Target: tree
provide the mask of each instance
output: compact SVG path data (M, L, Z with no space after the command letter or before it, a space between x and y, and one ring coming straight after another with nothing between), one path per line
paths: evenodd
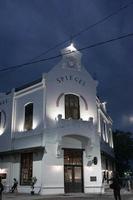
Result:
M119 173L121 176L125 174L124 173L128 171L132 171L131 164L130 166L130 161L133 160L133 140L132 136L133 134L129 132L125 132L117 130L113 133L114 147L114 149L116 161L116 169Z

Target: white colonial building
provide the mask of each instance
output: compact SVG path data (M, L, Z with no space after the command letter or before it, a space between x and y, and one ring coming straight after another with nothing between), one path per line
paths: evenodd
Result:
M41 79L23 87L15 89L8 93L0 93L0 174L7 189L11 187L13 178L17 179L19 183L18 188L19 192L31 192L31 178L36 176L37 180L35 187L35 191L41 194L52 194L80 192L88 193L97 192L102 192L102 187L103 183L113 170L114 166L113 142L112 137L112 121L106 110L106 103L101 103L96 94L98 84L89 74L81 63L81 53L75 49L72 45L62 50L62 60L50 71L43 75Z

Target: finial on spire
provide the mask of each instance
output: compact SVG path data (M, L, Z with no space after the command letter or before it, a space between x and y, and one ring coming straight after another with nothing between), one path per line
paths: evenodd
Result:
M70 46L67 47L67 49L71 51L71 52L76 51L78 50L75 48L73 43L71 43Z
M65 68L80 70L81 68L81 53L75 48L73 43L72 42L69 46L61 50L61 51L63 58L62 63L63 61L62 67Z
M69 46L61 50L62 55L63 54L67 54L66 55L68 54L68 56L70 52L70 54L74 52L78 52L76 48L75 48L73 43L72 42Z

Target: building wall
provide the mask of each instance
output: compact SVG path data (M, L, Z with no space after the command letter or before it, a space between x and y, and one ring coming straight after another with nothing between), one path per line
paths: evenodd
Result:
M13 95L14 93L12 92L8 94L5 93L1 94L0 95L0 110L2 117L2 124L0 128L0 151L9 151L11 148L11 133L12 117L12 109Z
M43 141L42 140L44 129L43 131L44 127L45 109L44 111L45 105L45 97L44 99L45 92L45 88L42 81L39 83L33 86L27 90L27 88L19 91L15 93L14 98L14 111L13 109L14 119L12 136L14 139L12 142L13 149L20 149L29 148L33 147L42 146ZM29 104L27 103L33 103L33 125L32 129L28 131L26 130L24 130L24 125L25 105Z
M44 112L43 108L45 104L45 99L43 98L44 92L45 89L44 89L42 84L40 84L35 90L34 87L31 87L26 93L25 89L22 93L22 91L16 93L14 99L14 117L15 115L14 123L14 127L13 131L16 132L24 132L24 116L25 106L29 103L33 103L33 130L38 128L42 129L43 127Z
M18 190L21 192L30 192L30 186L20 186L21 152L33 152L33 167L32 176L37 177L37 182L35 186L35 192L42 194L53 194L64 193L64 149L78 149L83 150L83 187L85 193L92 192L102 192L102 177L101 154L101 145L100 143L102 134L101 127L101 119L99 118L101 111L100 103L96 105L96 98L97 82L94 80L80 63L80 53L76 51L73 55L73 62L76 63L73 67L67 63L72 56L63 56L61 62L49 72L43 76L42 81L13 92L5 97L9 99L7 105L2 105L8 113L8 119L7 117L8 124L5 133L0 136L0 152L10 150L5 156L1 157L0 168L5 170L7 174L6 182L6 186L8 189L11 187L14 176L19 182ZM74 94L79 97L80 109L80 119L76 120L72 119L65 119L65 94ZM33 103L33 126L31 130L24 130L24 114L25 106L28 103ZM93 164L94 157L96 157L99 162L95 165ZM4 140L7 142L3 145ZM100 108L100 112L96 111Z
M79 96L80 98L80 117L84 120L86 121L91 117L95 118L94 119L95 124L97 120L97 113L95 101L96 97L96 87L97 83L90 77L84 68L83 67L81 71L76 71L68 69L64 69L61 67L61 63L48 73L47 78L47 107L46 111L47 119L47 125L50 126L54 126L55 122L56 117L57 118L58 114L62 114L62 118L65 118L64 100L64 96L65 94L69 94L71 93ZM85 103L82 98L82 97L86 100L88 108L86 110ZM58 107L57 104L56 106L59 97L62 95L60 99Z

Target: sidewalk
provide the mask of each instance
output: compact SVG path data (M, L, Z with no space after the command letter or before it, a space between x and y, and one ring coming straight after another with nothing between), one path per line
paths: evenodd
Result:
M85 200L114 200L113 196L113 192L108 192L104 194L86 194L82 193L68 194L51 195L42 195L44 196L38 195L22 194L18 193L14 194L15 193L4 193L3 196L2 200L11 200L9 199L18 200L51 200L49 199L54 200ZM122 200L133 200L133 192L129 192L123 191L121 192Z

